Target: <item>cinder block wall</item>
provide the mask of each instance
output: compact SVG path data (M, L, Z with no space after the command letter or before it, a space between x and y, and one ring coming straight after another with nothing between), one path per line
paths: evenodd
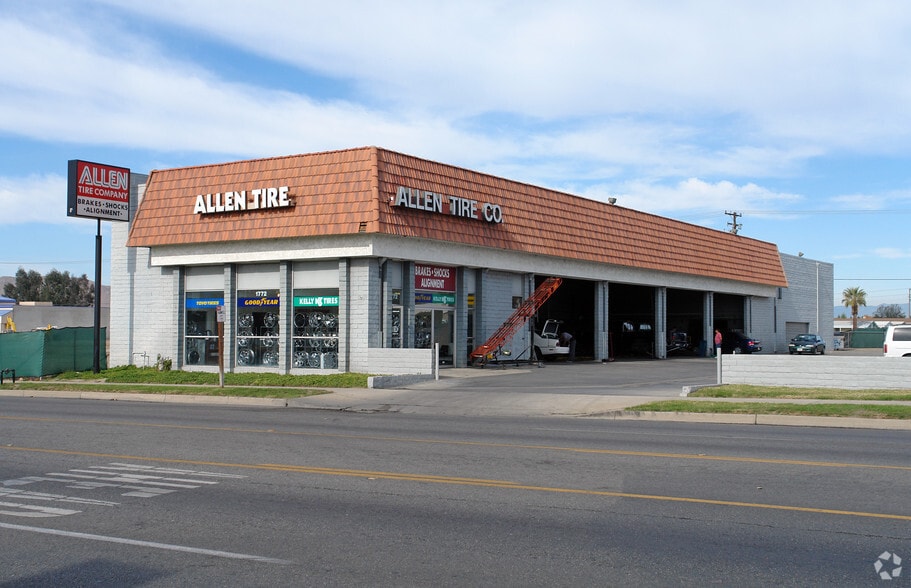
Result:
M180 355L180 348L177 336L177 312L180 302L178 290L178 272L170 268L152 267L149 262L149 249L125 247L128 229L125 223L115 223L112 229L111 264L111 302L109 338L110 348L109 367L132 364L143 366L142 354L148 355L148 364L153 366L158 355L176 361Z
M366 350L368 361L364 373L385 375L420 374L433 374L433 349L414 349L408 348L404 349L392 348L370 348Z
M483 272L481 277L483 297L482 304L482 313L478 335L475 342L476 347L482 344L516 311L512 306L512 296L519 296L524 300L530 294L524 286L522 275L511 273L491 271ZM522 358L528 359L530 343L527 324L518 330L510 341L505 342L504 347L512 352L512 357L516 358L524 351Z
M900 389L911 388L911 358L806 356L796 355L758 355L732 354L722 356L722 383L770 386L813 387L859 389L881 388L886 389Z

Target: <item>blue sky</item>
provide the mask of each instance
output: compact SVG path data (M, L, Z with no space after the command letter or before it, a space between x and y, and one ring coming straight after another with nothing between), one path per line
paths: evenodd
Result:
M155 169L373 145L600 200L615 196L618 205L728 231L728 211L740 212L741 235L776 243L782 252L834 263L836 302L846 287L863 287L869 305L897 303L906 310L911 286L911 4L902 0L769 2L689 1L369 1L87 0L0 0L0 275L12 275L20 268L94 275L94 221L66 217L66 165L69 158L101 162L143 173ZM103 283L109 283L109 223L105 223ZM697 254L712 243L683 243Z

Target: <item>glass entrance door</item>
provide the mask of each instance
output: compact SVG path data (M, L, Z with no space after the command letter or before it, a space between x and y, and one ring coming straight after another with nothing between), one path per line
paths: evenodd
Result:
M453 361L454 337L454 311L449 309L428 309L415 312L415 348L432 348L437 342L440 346L440 363L444 365L452 365Z

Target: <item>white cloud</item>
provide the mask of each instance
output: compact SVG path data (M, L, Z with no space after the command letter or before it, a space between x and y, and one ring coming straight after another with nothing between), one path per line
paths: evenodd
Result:
M378 3L339 0L331 3L245 2L161 0L153 4L111 0L123 9L191 28L263 56L340 79L353 80L375 99L410 109L455 113L512 112L545 119L585 116L658 114L674 117L719 112L740 116L760 136L836 145L896 148L891 139L907 146L908 99L911 94L911 40L906 33L911 21L911 6L896 2L834 5L826 0L729 4L706 0L667 3L627 0L599 3L582 0L553 3L542 0L431 2L403 0Z
M720 10L729 5L698 1L675 3L626 2L553 4L541 1L428 3L415 1L314 3L160 0L153 4L117 0L77 4L66 14L57 4L35 1L45 12L0 20L0 101L2 132L35 139L175 152L221 153L228 157L255 157L375 144L597 198L619 197L622 205L658 213L736 208L779 210L800 201L800 197L748 182L718 181L722 178L773 178L794 175L806 161L853 142L866 143L877 137L886 145L905 144L911 127L904 93L911 68L902 69L909 41L897 33L911 20L911 11L875 3L861 10L835 9L827 2L776 3ZM172 54L156 27L159 20L252 52L355 84L364 93L331 100L229 80L191 60L193 56ZM103 13L107 5L125 10L130 27L113 26ZM486 125L504 112L514 123ZM875 196L868 196L865 206L875 207Z
M67 222L86 222L82 219L70 218L66 216L67 200L67 178L59 175L49 174L30 176L19 178L0 177L0 210L4 211L0 217L0 224L21 224L35 222L57 224Z
M880 248L873 249L873 255L881 258L894 260L895 259L906 259L911 258L911 249L905 249L893 247L884 247Z
M738 185L729 181L709 182L696 178L691 178L672 185L635 181L624 184L615 189L610 189L603 186L594 187L583 194L588 197L604 201L611 197L617 198L617 205L653 213L671 214L685 212L689 215L704 213L720 214L725 210L763 209L770 210L783 210L801 200L800 196L792 194L776 192L752 183Z

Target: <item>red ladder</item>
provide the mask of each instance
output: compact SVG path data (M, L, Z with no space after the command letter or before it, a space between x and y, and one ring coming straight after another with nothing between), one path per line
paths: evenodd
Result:
M482 364L498 355L502 345L511 339L515 334L538 310L562 283L562 279L558 277L549 277L540 284L529 298L523 301L510 317L496 330L486 342L472 351L468 360Z

